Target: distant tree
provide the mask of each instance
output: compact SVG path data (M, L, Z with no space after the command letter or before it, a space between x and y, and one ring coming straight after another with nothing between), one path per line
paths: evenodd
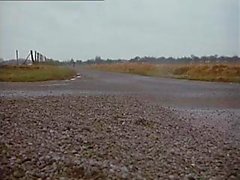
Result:
M78 64L81 64L82 62L82 60L76 60L77 65Z
M74 68L75 66L75 62L73 58L71 58L70 63Z
M200 58L194 55L191 55L191 59L194 61L200 60L198 59Z
M72 59L71 57L70 63L73 63L74 61L73 57Z
M130 59L130 62L138 62L141 58L138 56L134 57L136 58Z
M100 64L105 63L105 62L100 56L96 56L95 59L95 63Z
M100 56L96 56L95 59L95 61L101 61L101 57Z

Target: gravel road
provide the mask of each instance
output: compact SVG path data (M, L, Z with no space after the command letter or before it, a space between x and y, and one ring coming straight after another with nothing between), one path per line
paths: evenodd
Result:
M79 68L82 77L68 81L56 81L36 83L0 83L0 179L134 179L236 179L240 179L240 84L214 83L146 77L125 74L97 72Z

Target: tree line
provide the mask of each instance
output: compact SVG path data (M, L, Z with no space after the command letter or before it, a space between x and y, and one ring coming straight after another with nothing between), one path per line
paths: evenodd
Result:
M98 64L102 64L123 63L129 62L134 63L141 63L162 64L167 64L184 63L182 64L189 63L240 63L240 57L236 56L220 56L216 55L204 56L199 57L194 55L192 55L188 57L159 57L145 56L143 57L137 56L133 58L129 59L104 59L99 56L96 56L95 58L84 60L76 60L72 59L64 61L51 59L48 59L47 64L60 65L71 65L76 64L81 65ZM2 58L1 58L0 65L2 61L3 62L4 62ZM8 60L11 61L15 61L13 60Z
M63 62L69 64L67 63L86 64L102 64L121 63L127 62L138 63L142 63L163 64L167 63L171 64L178 63L240 63L240 57L236 56L217 56L219 55L203 56L199 57L194 55L192 55L188 57L159 57L145 56L143 57L137 56L133 58L129 59L103 59L99 56L94 57L96 58L85 60L87 61L80 60L76 60L70 59L72 60Z

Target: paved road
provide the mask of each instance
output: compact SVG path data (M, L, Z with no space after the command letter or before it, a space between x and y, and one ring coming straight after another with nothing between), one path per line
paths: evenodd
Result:
M154 101L159 102L164 106L192 109L198 108L205 109L211 108L212 109L240 109L240 84L228 83L220 83L206 82L181 80L153 77L148 77L117 73L101 72L90 70L83 68L78 68L79 73L81 74L81 78L74 80L31 83L0 83L0 96L15 96L19 97L26 96L34 96L57 95L69 94L74 95L93 95L106 94L127 95L129 94L139 96L143 96L148 99Z

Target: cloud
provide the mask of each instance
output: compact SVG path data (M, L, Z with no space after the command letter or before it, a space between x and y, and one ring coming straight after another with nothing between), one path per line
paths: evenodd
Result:
M107 58L129 58L136 55L143 56L147 55L156 56L186 56L191 54L202 55L216 54L223 55L233 55L240 54L239 49L239 27L238 0L206 0L198 1L186 0L182 1L176 0L166 0L162 1L156 0L106 0L102 2L0 2L0 56L7 58L12 58L14 54L15 49L19 49L20 53L26 54L28 50L33 49L38 50L52 58L65 60L70 58L81 59L93 58L97 55Z

